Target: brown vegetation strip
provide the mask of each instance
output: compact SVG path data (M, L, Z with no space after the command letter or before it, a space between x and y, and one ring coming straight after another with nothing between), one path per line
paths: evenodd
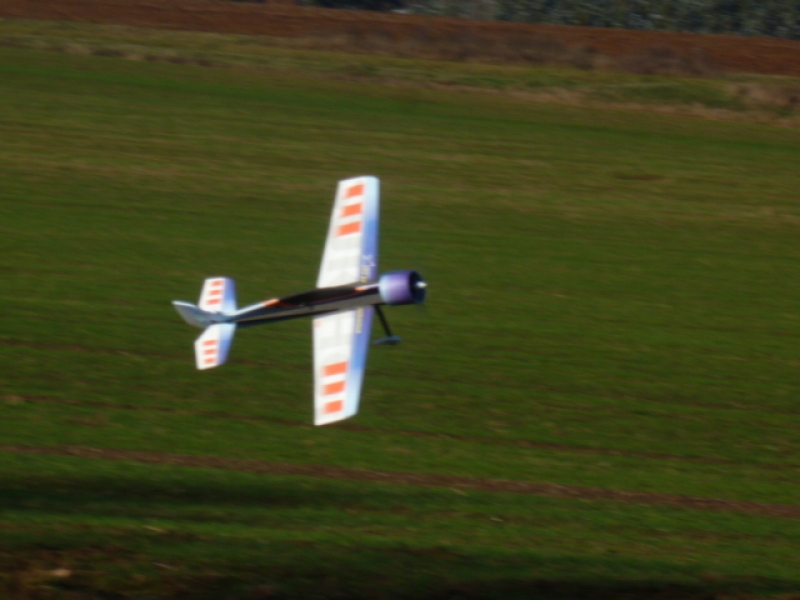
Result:
M293 6L275 1L257 4L214 0L3 0L0 4L0 17L106 23L133 26L239 34L295 37L377 31L398 41L412 37L436 38L469 35L491 38L538 36L552 38L571 48L588 48L612 57L634 56L655 48L667 49L685 58L700 58L714 68L728 71L800 76L800 42L776 38L709 35L683 33L482 21L385 13L323 9Z
M384 429L345 422L337 424L337 428L349 431L431 439L438 439L457 442L547 450L558 452L581 453L596 455L629 457L653 460L665 460L692 463L737 466L747 466L767 470L800 470L800 465L741 461L720 458L676 455L664 453L606 448L559 443L462 435L401 429L395 430ZM5 401L13 404L27 402L118 410L147 411L194 417L204 417L237 421L270 423L288 427L314 429L314 426L308 423L262 416L247 415L218 411L179 409L157 406L148 406L85 400L76 400L26 395L5 395Z
M140 463L195 468L208 468L269 475L297 476L388 484L444 488L485 492L528 494L556 498L618 502L622 503L667 506L676 508L741 513L785 518L800 519L800 505L786 505L661 493L615 490L540 482L519 481L437 474L397 472L323 465L287 463L225 457L172 454L160 452L108 449L77 446L60 446L44 447L0 445L0 452L78 457L88 459L131 461Z

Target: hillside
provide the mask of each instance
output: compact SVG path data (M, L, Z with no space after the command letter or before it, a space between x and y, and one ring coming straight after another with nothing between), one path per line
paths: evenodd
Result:
M686 59L700 59L713 68L724 71L777 75L800 76L800 42L773 38L706 35L580 27L572 27L465 20L358 11L328 10L277 4L251 4L212 0L4 0L0 5L0 17L20 19L42 19L115 24L224 33L295 37L338 34L356 31L379 31L392 39L401 40L411 37L436 38L468 35L489 39L494 38L542 36L555 39L569 48L588 48L614 58L638 55L654 48L667 49Z

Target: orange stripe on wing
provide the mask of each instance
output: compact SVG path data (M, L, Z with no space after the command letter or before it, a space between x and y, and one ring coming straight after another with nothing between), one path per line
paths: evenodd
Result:
M209 339L211 340L206 340L203 342L203 346L209 346L218 344L216 339Z
M323 395L330 395L342 392L345 387L345 381L340 381L334 383L328 384L323 387Z
M360 196L364 194L364 184L357 184L359 185L354 185L347 189L345 193L345 199L354 198L352 197Z
M348 205L343 207L341 218L362 214L363 203L358 203L356 204Z
M338 236L342 236L356 233L360 232L361 228L361 221L351 223L339 226L338 231Z
M329 402L324 405L323 410L324 414L331 414L341 412L343 409L343 400L336 400L338 401Z
M323 371L323 376L330 376L335 375L342 374L346 373L348 364L347 362L342 362L324 366Z

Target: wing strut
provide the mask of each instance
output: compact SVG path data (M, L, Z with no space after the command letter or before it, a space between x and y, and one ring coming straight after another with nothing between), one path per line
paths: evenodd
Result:
M395 345L400 343L401 338L393 335L381 308L380 305L376 305L375 308L385 332L387 336L374 341L372 345Z

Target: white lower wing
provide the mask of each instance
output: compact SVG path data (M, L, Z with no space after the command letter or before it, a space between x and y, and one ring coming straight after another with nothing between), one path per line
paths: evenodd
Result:
M315 410L314 421L315 425L324 425L351 417L357 414L369 343L371 326L374 309L370 306L336 313L315 318L313 325L314 349L314 404Z

